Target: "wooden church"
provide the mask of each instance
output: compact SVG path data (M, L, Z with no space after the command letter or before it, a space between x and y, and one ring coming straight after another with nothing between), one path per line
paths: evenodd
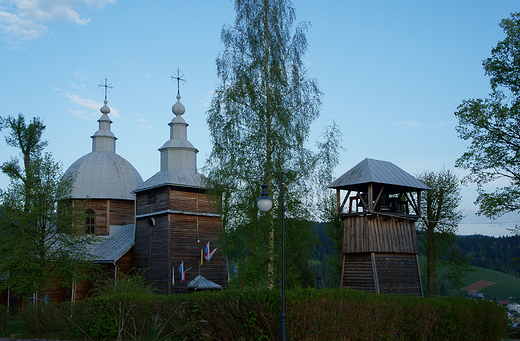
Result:
M369 159L365 159L330 184L329 188L336 189L337 199L337 212L344 225L343 246L343 263L341 277L341 287L369 292L423 296L418 257L418 247L415 226L415 222L420 218L421 192L430 188L390 162Z
M96 234L100 241L91 247L92 262L99 264L105 276L117 279L121 273L125 273L134 268L142 270L146 278L155 288L157 293L166 294L183 293L196 290L220 290L227 284L227 261L222 252L218 251L203 259L205 246L210 246L206 253L218 249L218 236L221 229L220 217L214 204L207 193L203 178L197 171L197 150L187 139L187 124L181 116L186 112L178 90L177 101L172 108L174 117L170 123L170 137L160 149L160 171L144 182L139 173L128 161L116 153L116 138L111 130L110 109L107 105L107 85L105 80L105 99L98 122L99 128L92 137L92 151L81 157L70 166L65 173L75 178L72 192L73 204L84 206L86 210L85 233ZM46 302L76 301L85 298L92 288L92 283L74 283L71 287L46 290L41 298ZM22 306L15 294L7 292L0 294L0 303Z

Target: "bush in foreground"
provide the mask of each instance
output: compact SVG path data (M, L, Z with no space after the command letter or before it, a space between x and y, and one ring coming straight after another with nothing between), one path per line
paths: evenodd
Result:
M206 292L170 296L142 294L129 297L117 295L86 299L73 305L64 304L52 308L59 312L49 318L44 306L24 314L24 318L31 317L26 324L33 335L61 330L69 330L71 338L86 335L92 338L115 339L164 339L181 340L185 339L240 340L272 340L278 338L281 300L279 291L255 290L227 290L218 293ZM440 298L432 299L400 296L378 295L339 289L329 290L298 289L288 291L286 299L287 313L287 335L290 340L488 340L499 340L507 335L508 329L505 309L491 302L454 298Z

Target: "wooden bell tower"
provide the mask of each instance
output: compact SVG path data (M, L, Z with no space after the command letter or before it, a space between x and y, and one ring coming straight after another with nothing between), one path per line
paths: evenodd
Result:
M377 293L398 294L423 296L418 259L418 250L415 223L420 218L421 192L430 188L390 162L369 159L365 159L333 182L327 187L336 189L338 217L344 222L343 249L343 263L341 287ZM346 191L342 201L342 190Z

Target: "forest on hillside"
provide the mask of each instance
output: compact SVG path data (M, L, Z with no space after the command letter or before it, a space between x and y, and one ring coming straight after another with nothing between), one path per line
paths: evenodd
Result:
M516 235L498 237L494 237L479 235L460 236L457 243L461 254L469 259L471 265L488 269L498 271L518 277L520 276L520 236Z

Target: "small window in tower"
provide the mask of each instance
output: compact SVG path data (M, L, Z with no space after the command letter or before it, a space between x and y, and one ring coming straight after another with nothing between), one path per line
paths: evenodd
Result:
M156 202L156 195L155 193L151 193L149 194L148 195L148 204L155 204Z
M153 218L149 218L147 221L147 223L148 227L152 227L156 225L155 219Z
M89 234L94 234L95 230L95 211L91 209L88 209L86 212L86 233Z

